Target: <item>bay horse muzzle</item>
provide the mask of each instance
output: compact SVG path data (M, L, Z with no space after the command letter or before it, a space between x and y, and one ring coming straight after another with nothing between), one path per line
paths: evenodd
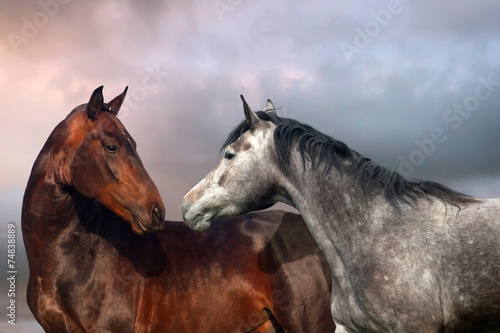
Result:
M144 218L139 215L141 214L134 214L133 216L135 223L136 221L136 226L132 225L133 230L139 234L143 234L156 232L162 229L164 225L165 207L154 204L150 212L149 218Z

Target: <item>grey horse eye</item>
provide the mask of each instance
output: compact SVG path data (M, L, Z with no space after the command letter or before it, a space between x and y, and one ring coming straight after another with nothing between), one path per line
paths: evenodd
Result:
M234 158L235 154L231 153L227 151L225 151L224 156L225 159L230 160Z

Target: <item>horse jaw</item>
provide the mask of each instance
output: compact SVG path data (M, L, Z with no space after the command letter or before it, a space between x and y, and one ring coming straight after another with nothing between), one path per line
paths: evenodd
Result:
M218 211L213 206L213 202L211 203L207 199L206 195L209 190L206 186L208 182L205 178L197 184L184 196L181 208L182 216L185 223L190 229L198 231L203 231L209 228L213 219L215 214L211 214Z
M203 231L209 228L213 221L230 216L235 216L242 213L231 200L224 188L216 185L212 179L204 179L196 185L185 195L181 206L181 210L184 222L190 228L197 231Z

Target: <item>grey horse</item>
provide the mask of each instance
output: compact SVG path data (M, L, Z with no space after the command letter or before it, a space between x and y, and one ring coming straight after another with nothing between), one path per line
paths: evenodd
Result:
M500 199L481 200L457 192L435 182L410 180L377 164L351 149L347 145L295 120L278 117L270 100L264 111L254 113L242 97L246 119L229 136L224 146L224 155L218 166L186 195L182 206L183 218L190 228L201 231L209 227L212 220L268 207L277 202L284 202L298 209L319 246L326 256L333 275L331 310L338 332L500 332Z

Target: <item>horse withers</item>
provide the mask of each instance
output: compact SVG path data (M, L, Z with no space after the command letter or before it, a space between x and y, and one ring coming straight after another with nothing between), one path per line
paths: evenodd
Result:
M164 222L165 210L159 194L136 152L136 143L116 116L125 97L126 91L108 103L103 103L102 86L93 92L89 103L76 107L52 132L35 162L24 195L22 215L23 237L30 270L27 297L29 308L45 331L54 333L107 332L123 333L158 332L202 333L229 332L333 332L334 325L328 312L330 280L329 268L299 215L283 212L257 213L231 220L233 228L213 228L214 232L201 234L190 230L183 223Z
M243 98L245 119L229 136L224 146L224 154L218 166L186 195L182 207L184 221L193 229L204 230L210 226L212 220L260 209L281 201L297 208L329 263L333 277L331 303L332 316L339 332L500 332L500 199L480 200L457 192L435 182L410 180L373 162L342 143L296 120L278 117L270 100L263 112L254 113Z

